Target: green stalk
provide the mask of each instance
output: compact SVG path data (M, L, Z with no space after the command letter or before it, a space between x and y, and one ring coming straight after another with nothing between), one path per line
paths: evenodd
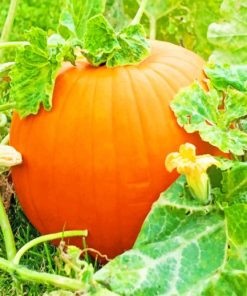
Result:
M0 195L0 225L3 235L6 251L8 260L13 260L16 254L16 247L15 245L14 236L10 225L9 220L7 215L3 204L2 198Z
M1 140L0 144L4 145L8 145L10 136L9 133Z
M156 38L156 22L157 22L155 17L150 17L149 21L150 23L150 32L149 36L151 40L155 40Z
M47 273L43 272L37 272L15 264L14 263L9 261L2 258L0 258L0 269L12 275L14 274L17 279L24 281L28 281L40 284L49 285L63 289L67 290L76 291L85 289L85 284L81 281L62 276Z
M19 264L20 261L22 256L31 248L37 245L38 244L53 240L58 239L60 239L70 237L87 236L88 232L85 230L78 230L74 231L66 231L52 234L44 235L34 239L27 243L20 249L18 251L16 254L14 260L13 258L13 263L18 264Z
M16 10L19 0L11 0L9 8L7 17L3 28L0 40L0 42L4 42L8 40L12 27Z
M9 8L7 17L4 25L0 39L0 42L4 42L8 41L9 37L12 27L13 24L16 11L16 10L19 0L11 0ZM0 59L1 59L3 55L3 51L0 51Z
M142 16L144 12L146 5L148 1L149 0L142 0L142 1L136 15L135 16L131 23L133 25L139 24Z
M31 44L30 43L26 41L14 41L12 42L0 42L0 49L11 48L23 46Z
M6 111L14 108L16 104L15 102L10 102L12 103L8 103L0 105L0 112Z
M0 64L0 73L3 72L5 72L11 69L15 64L15 62L10 62L6 63ZM0 45L1 47L1 43Z

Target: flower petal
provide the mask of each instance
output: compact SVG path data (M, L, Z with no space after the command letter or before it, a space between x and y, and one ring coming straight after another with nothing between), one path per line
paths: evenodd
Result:
M170 172L176 168L178 167L182 160L179 153L178 152L175 152L168 154L167 158L166 156L165 165L166 169Z
M8 145L4 145L0 144L0 167L9 167L20 164L22 162L22 158L21 154L17 151L13 147Z

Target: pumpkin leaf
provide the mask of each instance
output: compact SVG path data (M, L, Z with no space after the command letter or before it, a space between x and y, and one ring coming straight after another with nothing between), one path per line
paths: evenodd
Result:
M225 208L223 212L217 211L213 205L209 206L196 205L186 187L185 179L182 175L166 192L162 193L159 199L153 206L143 225L133 249L124 253L113 260L95 274L95 279L105 285L111 290L121 295L199 295L239 295L247 286L246 276L247 240L246 230L247 204L238 204Z
M166 15L171 11L178 7L181 3L180 2L182 1L170 0L166 1L160 0L154 0L152 1L148 1L146 6L145 8L145 12L148 17L151 18L155 19L156 21L162 17ZM142 0L138 0L139 5L141 1Z
M179 125L185 128L188 133L192 133L198 131L202 139L207 142L227 153L230 152L236 155L243 155L245 150L247 150L247 134L233 125L235 121L247 115L247 96L246 94L233 89L229 89L224 100L223 101L222 96L214 88L207 92L202 88L198 82L196 82L189 87L182 90L171 103L171 107L177 118ZM223 103L224 108L221 107Z
M131 22L130 16L124 12L124 4L123 0L106 0L106 6L104 14L115 30L118 32L120 31L125 27Z
M73 62L73 49L61 39L61 43L57 40L56 44L52 40L52 46L49 47L47 35L44 31L38 28L32 28L28 34L28 39L31 45L27 45L17 51L16 62L13 68L10 72L11 82L11 87L10 96L16 103L16 109L22 118L32 114L38 114L41 103L46 111L50 110L52 106L52 95L56 76L64 60L66 59Z
M121 48L118 42L117 37L112 27L103 15L98 15L93 17L87 22L87 26L83 41L85 54L84 54L91 64L98 66L106 62L109 55L116 49Z
M207 75L210 79L213 86L219 90L223 90L230 86L240 91L247 91L247 65L227 65L215 64L211 63L206 66L205 71Z
M242 163L237 162L229 169L223 172L222 177L222 191L224 200L228 201L232 203L240 203L247 202L247 190L246 192L247 184L247 163L245 162L240 162Z
M96 15L104 12L105 8L105 0L86 0L82 1L72 0L66 0L66 5L65 9L61 12L59 25L58 29L60 34L66 39L69 39L70 37L75 38L82 39L86 30L87 20Z
M116 48L107 60L107 66L112 67L126 65L132 65L140 63L143 60L150 54L149 45L145 37L145 32L143 26L139 24L137 25L131 25L125 28L117 35L117 39L120 46L119 48Z
M103 15L98 15L93 17L88 21L83 43L84 45L84 50L83 54L95 67L105 63L107 67L111 67L135 64L139 63L149 55L149 45L145 38L145 32L143 28L140 24L134 25L130 25L122 30L117 34Z
M247 273L244 271L235 270L233 271L223 272L217 277L217 281L211 281L208 286L205 290L203 295L223 295L227 296L238 295L242 295L243 291L247 289Z
M219 10L222 0L210 0L206 1L194 0L170 0L166 1L158 0L151 0L153 1L148 1L145 10L145 14L142 18L141 24L145 27L147 34L151 39L154 38L159 40L163 40L183 46L197 53L203 57L208 58L212 51L213 45L208 42L207 35L208 26L219 19ZM123 0L125 11L129 16L133 17L141 0ZM197 12L203 11L203 15ZM120 0L116 0L117 3Z
M245 64L247 59L247 9L246 0L241 0L237 1L233 0L224 0L221 6L221 10L222 20L218 23L213 23L209 26L208 31L208 39L216 48L212 55L211 55L210 59L218 63L226 63L241 64Z
M226 220L227 220L228 231L229 241L236 246L242 247L247 241L247 230L246 232L247 226L247 203L242 203L238 204L235 204L225 209ZM247 173L247 165L245 165L245 193L246 195ZM242 258L247 267L247 249L244 257ZM243 185L242 187L242 191L244 192ZM233 199L235 198L231 196L232 200ZM238 217L237 219L235 218ZM246 249L246 244L245 247Z

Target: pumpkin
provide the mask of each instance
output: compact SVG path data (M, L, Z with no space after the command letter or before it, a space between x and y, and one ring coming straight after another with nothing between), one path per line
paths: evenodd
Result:
M37 116L32 115L22 120L14 113L9 142L23 155L23 164L12 169L14 185L20 202L25 213L35 227L43 234L72 229L88 229L87 245L107 255L111 258L131 247L152 204L159 196L159 194L173 182L177 175L168 173L164 167L165 156L172 151L177 151L181 143L190 142L196 145L199 153L210 152L209 146L200 140L199 136L195 134L189 135L178 125L169 105L172 99L179 89L188 85L195 79L203 79L203 60L195 54L181 47L161 41L153 41L151 55L139 65L111 68L91 66L88 62L82 61L76 66L68 66L57 76L53 98L53 107L51 113L41 110ZM73 243L82 246L80 238L70 240Z

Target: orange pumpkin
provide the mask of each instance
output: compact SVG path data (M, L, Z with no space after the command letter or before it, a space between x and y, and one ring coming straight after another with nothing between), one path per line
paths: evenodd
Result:
M41 110L37 116L30 116L22 120L14 113L11 129L10 142L23 156L23 164L12 169L14 183L20 203L31 222L42 234L72 229L89 229L87 244L112 258L132 246L143 222L153 202L158 198L159 194L173 182L177 175L166 172L164 165L165 156L172 151L177 151L181 143L190 142L196 145L199 153L210 152L209 146L201 141L198 135L189 135L179 127L169 106L170 102L179 89L188 85L195 79L202 79L203 60L193 53L181 47L165 42L153 41L152 46L152 53L145 61L136 66L117 67L110 69L103 66L96 68L90 65L86 61L74 66L66 67L57 78L53 98L53 108L51 112ZM81 239L75 239L71 241L81 246Z

